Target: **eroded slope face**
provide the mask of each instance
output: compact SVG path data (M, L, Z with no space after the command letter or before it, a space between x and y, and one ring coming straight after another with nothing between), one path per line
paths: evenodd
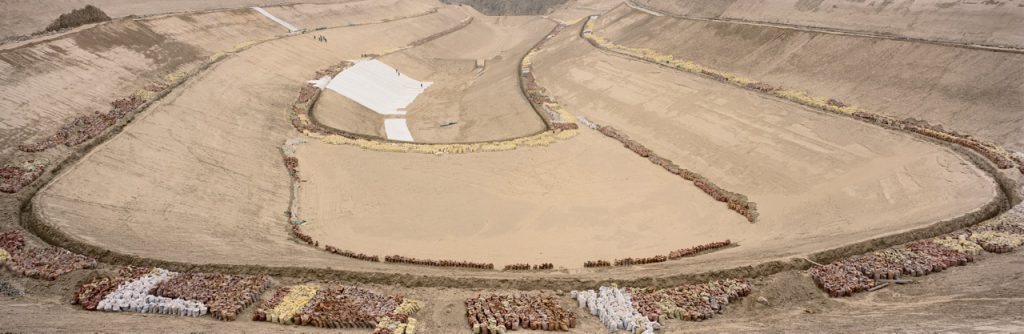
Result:
M597 21L597 33L620 45L652 49L662 53L788 89L806 90L812 96L831 98L874 112L899 118L914 118L1003 145L1012 150L1024 151L1024 88L1024 54L948 46L917 42L849 36L745 24L658 17L622 6Z
M1024 10L1019 0L986 1L955 1L933 0L880 1L810 0L755 0L751 1L719 0L633 0L636 4L677 15L701 18L733 19L804 26L819 27L952 42L1024 48Z

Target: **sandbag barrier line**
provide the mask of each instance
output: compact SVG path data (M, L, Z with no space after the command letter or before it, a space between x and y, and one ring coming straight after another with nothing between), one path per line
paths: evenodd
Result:
M95 268L97 264L96 259L71 252L63 248L51 246L38 247L26 246L24 237L19 230L11 230L0 233L0 269L6 268L11 271L25 277L52 281L68 273L78 270Z
M884 128L913 133L944 142L968 148L985 157L1000 169L1016 168L1024 174L1024 159L997 144L980 140L971 136L944 130L941 126L932 125L924 121L908 119L902 120L880 114L872 113L832 98L813 97L802 91L780 88L770 84L701 65L691 61L675 60L673 56L662 54L654 50L642 48L632 48L618 45L595 33L595 21L599 16L591 15L581 29L580 36L597 49L675 70L695 74L737 87L779 98L805 106L830 113L849 117Z
M723 189L702 175L679 166L670 160L655 153L640 143L631 139L621 131L613 127L598 124L588 121L599 132L622 143L625 147L654 164L660 166L670 173L692 182L695 186L717 201L726 203L728 208L746 218L748 222L755 223L758 218L757 204L749 200L747 196L742 194ZM666 261L667 257L656 256L650 259L641 259L642 262L652 263Z
M818 287L825 291L832 297L845 297L861 292L877 290L885 285L883 281L900 280L906 276L921 276L941 271L954 266L961 266L973 261L984 251L995 253L1008 253L1024 245L1024 204L1019 204L992 221L957 231L931 239L916 241L867 254L849 257L826 265L811 268L808 272Z
M539 294L520 294L503 295L493 294L484 296L478 295L464 301L466 319L474 334L504 334L509 330L519 330L568 331L576 327L578 321L575 312L563 308L556 297Z
M207 273L179 273L160 268L128 266L120 269L117 275L95 277L89 281L78 286L73 294L71 303L91 311L153 313L182 316L197 317L209 314L216 319L224 321L234 321L241 311L257 301L262 293L271 286L272 282L268 275L244 276Z
M912 42L979 50L1012 53L1024 54L1024 49L1016 47L1004 45L986 44L966 43L919 38L864 31L848 30L844 29L791 24L731 18L722 18L702 17L678 14L640 4L630 0L626 0L625 4L635 10L641 11L654 16L666 16L678 19L683 19L697 21L714 22L771 27L775 28L817 33L836 35Z
M551 32L538 42L522 57L517 75L520 83L521 92L541 119L545 121L546 129L530 135L511 139L452 144L438 143L414 143L392 140L377 136L354 133L327 126L317 121L313 110L323 91L308 82L302 86L296 99L289 108L288 112L296 130L308 137L320 140L325 143L351 145L373 151L420 153L437 155L508 151L524 146L548 146L559 140L566 140L576 136L578 127L573 116L566 111L543 87L537 85L532 74L532 56L549 40L567 27L559 24ZM316 72L312 81L335 76L353 63L343 61L337 64ZM373 58L407 49L411 46L401 48L381 53L364 54L363 56ZM446 30L445 35L466 27L473 20L465 20L454 28ZM423 42L417 41L412 43L425 43L444 35L436 34Z
M611 332L622 330L634 333L652 334L657 330L662 328L666 319L679 319L687 321L700 321L712 318L715 314L724 312L726 305L750 294L753 287L749 281L743 278L714 281L698 284L690 284L662 289L648 288L620 288L616 286L602 286L596 290L570 291L570 297L576 300L579 307L598 317L603 325Z
M22 158L21 166L8 164L4 168L0 168L0 192L9 193L16 193L36 180L48 169L55 175L58 170L50 167L49 162L41 157L43 153L60 144L72 148L78 147L75 151L63 157L57 166L69 165L81 158L74 155L78 152L87 152L117 134L139 114L199 73L231 56L263 43L307 33L306 28L299 32L280 35L257 41L248 41L237 44L231 50L217 52L192 69L180 69L154 81L129 95L111 102L112 108L106 113L77 116L66 123L52 135L32 142L18 145L18 150L26 154L28 158ZM439 11L436 6L426 12L368 23L321 27L314 30L332 29L384 23L434 14ZM105 24L114 21L107 21L100 24ZM31 43L20 47L31 46Z
M627 258L616 259L611 262L604 260L585 261L584 268L615 267L639 265L666 262L666 261L695 256L730 247L739 246L728 240L708 243L672 251L667 256L663 255L658 255L650 257L638 258L627 257Z
M359 287L330 283L324 286L308 285L285 286L278 289L271 298L265 301L253 313L252 321L264 321L290 325L310 326L322 328L359 328L374 329L374 334L415 334L417 321L412 316L422 308L422 302L398 296L389 296Z

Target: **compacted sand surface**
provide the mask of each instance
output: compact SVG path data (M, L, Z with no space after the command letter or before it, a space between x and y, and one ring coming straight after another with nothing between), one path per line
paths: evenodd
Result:
M579 268L587 260L651 256L687 246L722 239L751 226L743 219L687 182L638 157L614 141L592 131L567 141L541 148L523 148L508 152L440 156L369 152L350 147L313 143L298 148L304 179L300 213L308 222L303 230L324 243L356 251L382 255L394 254L429 259L454 259L503 264L551 262L560 267Z
M299 147L300 169L304 178L300 202L306 232L322 243L357 252L423 258L469 260L499 264L552 262L582 277L600 277L603 273L578 269L587 260L664 255L673 250L728 238L741 246L692 259L649 266L650 274L697 272L801 255L926 225L975 210L995 196L995 183L963 158L940 146L852 120L818 113L700 78L600 53L575 35L576 25L558 36L537 58L538 78L573 112L619 128L661 154L758 203L761 219L752 225L682 180L628 151L617 142L586 128L575 138L548 146L500 152L441 157L364 151L353 147L311 143ZM458 25L467 15L463 9L445 9L439 13L382 24L324 31L332 43L319 43L302 35L259 45L201 75L62 175L35 198L37 213L47 222L84 241L126 253L162 259L206 263L245 263L319 267L346 263L346 269L396 271L406 267L361 263L298 245L288 238L285 221L290 189L279 151L285 139L297 136L288 123L286 109L298 88L318 68L363 53L388 50ZM385 38L364 38L389 29L404 32ZM635 277L644 271L629 270L622 277ZM465 275L495 276L502 273L469 273ZM506 94L520 95L510 84ZM525 105L515 113L530 115ZM394 59L410 59L412 53Z

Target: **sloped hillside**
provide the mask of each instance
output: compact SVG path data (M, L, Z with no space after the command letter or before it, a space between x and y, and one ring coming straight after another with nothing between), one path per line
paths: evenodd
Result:
M568 0L440 0L446 4L463 4L468 5L487 15L501 16L524 15L541 15L547 13L557 6L565 4Z

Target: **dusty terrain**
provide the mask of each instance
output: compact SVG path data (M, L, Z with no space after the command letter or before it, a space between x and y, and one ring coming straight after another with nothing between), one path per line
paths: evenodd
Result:
M299 160L306 179L300 203L309 234L325 243L358 252L496 263L549 262L575 270L586 260L651 256L711 241L732 239L742 246L707 256L702 261L728 260L703 270L791 257L927 225L977 210L996 196L995 183L964 159L942 147L848 119L817 114L744 91L677 73L652 73L656 68L601 54L570 32L561 35L538 56L538 79L580 114L623 129L659 152L760 203L762 219L755 224L744 223L695 188L622 149L618 143L591 132L544 149L444 157L387 154L321 144L300 147ZM406 42L458 24L467 13L449 8L440 13L378 25L325 31L331 44L295 36L265 43L213 68L166 100L49 185L34 201L39 218L87 242L124 253L173 261L198 261L206 263L267 264L318 267L349 261L302 248L290 241L282 224L289 187L276 152L291 132L284 115L292 88L334 57L355 57L358 50L387 50L389 40L362 38L388 26L423 25L423 29L410 29ZM536 116L521 99L514 112L535 120ZM315 253L300 263L279 255ZM509 130L497 121L479 125L484 129ZM390 47L401 46L403 36L392 35ZM642 243L646 234L672 236ZM694 101L678 94L680 90L706 99ZM643 73L644 77L629 81L630 73ZM249 68L273 69L255 75ZM529 252L509 252L517 244ZM458 200L473 191L472 201ZM410 114L429 111L413 107ZM494 131L504 137L519 134Z
M523 16L487 16L473 8L428 0L306 1L266 7L267 12L301 29L292 31L238 2L98 2L111 16L146 15L0 44L0 109L11 111L0 116L0 163L44 160L47 171L17 194L0 194L0 231L23 230L34 247L49 242L100 259L99 268L75 271L54 281L34 280L0 269L0 283L27 292L23 297L0 296L0 332L327 332L314 328L250 322L252 307L233 322L151 315L87 312L67 304L72 290L86 279L127 264L158 265L178 270L272 275L276 286L334 280L422 300L427 306L416 315L426 333L467 332L464 300L480 294L524 292L560 295L559 303L576 310L566 292L616 283L631 287L669 287L739 276L753 276L753 293L704 323L669 320L660 332L1016 332L1024 329L1024 253L982 254L977 262L851 298L828 298L803 270L818 262L863 253L980 222L1020 201L1024 167L999 169L964 146L811 108L759 92L600 49L581 37L582 18L597 14L596 32L623 46L644 48L900 118L910 117L1023 151L1024 65L1013 29L1024 7L1015 0L987 3L788 1L636 1L671 15L644 12L614 0L551 1ZM511 142L541 133L559 138L491 151L451 154L396 153L391 143L324 138L304 130L297 104L317 70L368 54L431 86L407 108L410 133L422 143ZM86 142L31 153L17 147L51 135L73 118L110 109L110 101L140 93L153 102ZM325 126L363 135L383 137L382 116L330 90L313 95L312 115ZM611 125L654 153L758 204L754 223L646 154L597 130ZM367 262L323 251L324 244L360 253L505 264L553 263L554 270L504 271ZM80 2L62 1L39 5L14 1L1 16L10 36L31 32ZM583 261L664 255L673 250L728 238L734 247L664 263L584 269ZM554 129L520 83L534 77L548 104L563 107L566 126L580 115L579 130ZM578 333L608 333L598 319L579 309ZM297 216L320 249L301 242L289 224ZM544 39L558 23L571 24L550 39Z
M46 26L60 15L85 6L89 4L96 6L113 18L119 18L133 15L142 16L181 12L202 11L225 9L234 9L249 6L265 6L273 4L304 3L322 3L355 2L353 1L273 1L269 2L253 0L228 0L214 1L190 0L162 1L158 0L138 1L108 0L58 0L42 2L18 0L2 0L0 6L4 9L0 14L0 22L3 22L0 31L0 40L35 33L43 30Z
M929 0L889 1L796 0L765 0L745 1L723 0L632 0L636 3L673 14L688 17L759 22L876 34L884 36L906 37L957 43L1004 46L1024 48L1024 36L1019 33L1024 27L1024 8L1020 1L951 1Z
M729 22L713 22L653 16L623 5L598 20L599 33L618 44L652 49L714 68L761 80L777 86L808 91L810 95L831 98L875 112L901 118L915 118L1001 144L1012 150L1024 151L1024 117L1019 111L1024 109L1024 54L1017 52L1002 52L906 41L828 34L817 32ZM656 35L643 33L647 31L674 32ZM1023 12L1016 17L1024 19Z

